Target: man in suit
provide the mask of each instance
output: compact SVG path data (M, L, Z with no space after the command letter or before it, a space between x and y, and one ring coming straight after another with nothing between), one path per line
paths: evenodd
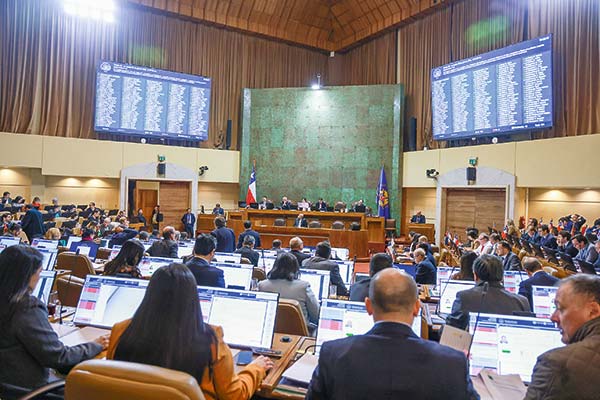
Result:
M245 221L243 225L244 225L245 231L241 233L240 234L238 238L237 247L237 248L241 248L243 245L244 238L247 236L251 236L255 238L254 239L255 247L259 248L262 247L259 233L253 230L252 227L252 222L248 220L246 221Z
M273 204L266 198L268 197L262 197L262 199L260 203L258 205L258 209L263 210L265 210L269 208L268 204Z
M126 241L134 238L138 235L138 231L128 228L124 225L120 225L114 229L115 234L111 238L107 247L111 248L116 245L123 245Z
M196 220L196 216L192 213L190 208L188 208L185 213L181 219L182 224L183 222L185 232L187 233L190 238L194 238L194 227Z
M582 260L592 264L594 264L598 258L598 254L595 248L593 243L589 243L588 239L582 234L577 234L571 239L573 246L579 251L575 259Z
M196 239L193 252L193 257L186 264L196 279L197 285L201 286L220 287L225 287L224 273L220 269L210 265L210 263L214 256L216 247L216 241L215 237L209 234L200 234Z
M21 225L23 230L31 243L34 238L38 238L44 236L43 219L42 215L39 209L40 203L39 198L35 197L33 203L26 205L26 213L23 218Z
M371 258L369 266L369 277L353 284L350 289L349 299L350 301L363 302L368 295L371 281L378 272L384 269L393 267L393 262L391 257L385 253L377 253Z
M248 235L244 237L243 246L235 250L235 253L241 254L241 257L245 258L249 260L253 266L257 267L260 256L254 249L255 240L253 236Z
M574 247L571 241L571 233L565 230L563 230L558 232L557 239L557 245L558 243L557 249L559 252L563 252L572 257L572 258L576 257L578 253L578 249Z
M540 237L536 229L533 225L529 225L531 226L528 226L527 231L521 237L529 242L538 244L540 239Z
M0 199L0 204L5 205L9 207L12 205L12 199L10 196L10 192L6 191L3 194L1 201Z
M473 267L476 284L474 288L458 292L452 307L452 314L450 318L453 320L460 321L464 328L468 322L468 314L478 312L495 314L512 315L515 311L519 312L530 311L529 301L523 296L511 293L504 289L502 284L503 276L503 269L501 261L497 257L490 255L482 255L475 260Z
M300 266L302 265L303 261L311 257L310 256L310 255L303 252L303 242L299 237L295 237L289 240L290 253L294 255L297 259Z
M541 262L536 257L524 257L523 261L523 265L529 277L529 278L521 282L519 286L519 294L527 298L533 312L532 291L532 286L554 286L559 280L559 279L550 275L543 270Z
M291 203L286 196L283 196L282 198L281 205L281 209L284 210L290 210L292 205Z
M502 259L502 263L504 271L521 271L522 269L521 263L518 256L512 252L512 248L510 244L505 241L500 241L497 247L497 255Z
M304 214L300 213L295 220L293 226L296 227L308 227L308 222L306 218L305 219Z
M330 284L337 286L337 296L348 296L348 291L342 279L339 271L339 267L335 262L330 260L331 252L331 245L327 242L319 242L316 247L315 256L308 258L302 262L302 267L309 269L328 270L330 273Z
M543 223L540 227L541 234L539 242L540 247L546 247L552 249L557 249L558 247L557 241L555 237L550 233L550 229L548 225L544 224Z
M367 312L373 317L374 325L369 332L323 343L319 357L318 365L313 374L306 397L307 400L412 399L449 400L470 400L479 398L473 387L469 376L468 363L463 353L437 343L419 338L411 329L413 319L418 315L421 305L418 299L418 288L410 276L393 268L387 268L372 277L368 297L365 301Z
M482 233L481 233L478 238L477 240L480 244L480 246L475 249L475 253L479 256L483 254L492 254L493 246L494 245L490 242L488 234Z
M175 229L171 226L166 226L163 230L163 240L155 241L152 245L148 250L148 254L154 257L158 257L177 258L178 254L178 245L175 239Z
M320 199L316 202L315 207L317 211L327 211L327 205L323 198L318 198Z
M436 284L436 269L434 265L427 259L426 252L421 248L417 248L413 253L414 258L416 266L416 272L415 279L417 283L422 284Z
M354 206L353 212L363 213L366 211L366 207L362 199L360 199Z
M212 214L215 215L224 215L224 210L221 206L220 203L216 203L215 207L213 209Z
M144 230L147 226L147 221L144 215L143 214L143 210L140 208L138 211L137 215L138 223L142 223L144 228Z
M216 251L219 252L233 253L235 250L235 235L232 229L226 227L226 221L224 217L220 216L215 218L214 223L216 229L210 233L217 239Z
M426 222L426 218L422 213L421 211L417 211L415 215L412 216L410 222L412 223L421 224L425 224Z

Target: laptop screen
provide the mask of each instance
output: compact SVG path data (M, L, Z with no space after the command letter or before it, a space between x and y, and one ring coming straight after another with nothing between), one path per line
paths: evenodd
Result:
M533 369L538 356L549 350L563 346L560 333L554 323L547 319L490 314L483 314L470 313L470 331L474 335L471 349L470 374L475 376L484 368L488 368L501 375L512 374L518 374L525 383L530 382ZM477 331L474 332L475 323L478 317Z
M241 258L241 254L231 253L216 252L213 261L216 262L222 262L229 263L240 264Z
M300 269L300 275L299 279L305 281L309 283L312 290L315 295L319 300L323 299L327 299L329 296L330 274L329 271L316 270L308 269Z
M518 271L504 271L504 288L508 291L512 293L518 293L519 286L522 281L528 279L529 277L526 272Z
M416 275L416 265L412 264L394 264L393 267L400 270L413 277L413 279Z
M194 245L183 245L182 246L181 241L178 246L178 252L177 254L178 258L181 258L189 256L193 254Z
M168 265L172 263L182 263L181 259L170 258L158 257L143 257L138 266L143 277L147 277L151 276L156 270L163 266Z
M338 265L341 278L345 284L349 284L353 282L352 281L354 270L354 262L352 261L345 261L331 260L334 261Z
M99 245L92 241L78 241L80 242L75 242L70 245L69 251L76 252L74 253L84 255L91 260L94 261L96 257L97 249L98 251Z
M55 240L37 239L33 239L31 246L40 249L58 249L59 240Z
M475 281L465 281L452 280L448 281L444 281L441 283L439 307L439 314L450 314L452 311L452 307L455 300L458 292L469 289L475 286Z
M532 293L533 311L537 317L542 318L549 318L554 312L556 308L554 301L557 293L558 287L537 286L533 285L532 288Z
M212 325L217 325L223 328L225 342L230 345L248 347L270 348L272 344L279 297L279 293L258 292L216 288L198 286L198 293L204 321Z
M248 264L237 264L219 263L215 263L214 266L223 271L225 283L226 287L232 289L249 290L251 283L253 270L253 266Z
M41 272L39 281L35 288L32 292L32 295L40 300L45 303L47 303L49 297L56 277L56 271L49 271L43 270Z
M116 323L133 317L134 314L142 300L149 282L148 280L143 280L105 276L88 275L84 284L73 320L75 324L84 325L91 325L103 328L110 328Z
M42 254L43 258L42 268L49 271L54 270L58 251L57 249L47 249L39 248L38 250Z
M5 246L8 247L20 244L21 240L21 239L16 237L12 237L6 236L8 237L0 237L0 244Z
M349 253L350 255L349 249L345 248L332 248L331 251L331 258L336 258L340 260L344 260L344 261L349 259Z
M67 248L68 246L69 250L74 242L79 242L83 239L79 236L69 236L66 246Z
M118 245L116 245L111 248L111 252L108 259L109 261L114 259L115 258L116 258L120 251L122 246Z
M442 282L451 280L452 270L457 271L460 269L449 267L445 267L439 266L441 267L437 267L436 284L436 289L439 291L442 285Z

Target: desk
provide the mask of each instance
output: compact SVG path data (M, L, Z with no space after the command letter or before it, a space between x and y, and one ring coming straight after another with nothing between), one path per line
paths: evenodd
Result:
M408 223L406 228L408 232L412 231L418 233L427 237L430 243L434 243L435 239L435 224L422 224Z
M299 400L304 399L307 391L306 387L298 386L294 386L287 384L281 384L279 382L269 395L268 397L272 399L293 400ZM301 337L297 351L293 358L290 359L284 370L288 368L309 348L316 345L316 339L312 337ZM308 351L315 351L313 349Z

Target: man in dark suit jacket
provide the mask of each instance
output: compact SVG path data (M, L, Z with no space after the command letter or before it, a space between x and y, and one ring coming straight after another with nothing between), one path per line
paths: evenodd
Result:
M519 294L527 298L529 302L532 311L533 311L532 292L532 286L553 286L560 280L547 273L543 270L542 265L538 259L534 257L525 257L523 260L523 265L529 277L530 278L521 282L519 286Z
M290 253L294 255L297 259L300 266L302 266L303 261L311 257L310 254L307 254L303 252L303 242L299 237L295 237L289 240Z
M178 244L175 240L175 230L172 226L168 226L163 229L163 240L155 241L152 245L148 250L148 254L154 257L178 258Z
M289 201L287 197L283 196L282 198L281 205L281 209L284 210L290 210L291 208L291 201Z
M319 200L315 203L315 207L317 211L327 211L327 205L323 198L319 198Z
M500 241L497 247L497 253L502 259L503 269L506 271L521 271L522 269L521 263L518 256L512 252L511 245L505 241Z
M219 203L216 203L215 207L213 209L212 214L217 215L224 215L224 210Z
M306 218L304 218L304 214L300 213L295 220L293 226L296 227L308 227L308 222Z
M335 262L330 260L331 252L331 245L327 242L319 242L316 248L315 256L307 259L302 262L302 268L324 270L330 271L330 285L335 285L337 288L337 296L348 296L348 291L342 279L339 271L339 267Z
M43 222L43 218L41 212L39 211L39 199L36 197L33 204L26 206L26 213L23 219L21 224L23 230L31 243L34 238L42 237L44 233ZM37 198L37 202L35 201Z
M111 248L116 245L123 245L126 241L134 238L138 235L138 231L128 228L123 225L121 225L114 229L116 233L112 236L107 247Z
M253 236L248 235L244 239L243 246L240 248L235 250L235 253L242 255L240 256L249 260L253 266L257 267L260 256L259 253L254 250L254 246L255 240Z
M186 209L186 213L182 216L181 221L183 223L185 232L187 233L190 238L194 238L194 227L196 220L196 216L192 213L190 208Z
M313 374L306 397L307 400L331 399L336 400L392 399L465 400L478 399L469 376L468 363L463 353L437 343L419 338L410 327L421 306L416 285L410 276L393 268L386 268L372 278L368 297L365 301L368 313L373 316L375 324L369 332L323 343L319 357L318 365Z
M215 218L214 223L216 229L210 233L217 239L216 252L222 252L233 253L235 250L235 235L232 229L226 227L226 220L220 216Z
M413 253L415 261L416 267L416 272L415 279L417 283L422 284L436 284L436 269L434 265L428 260L425 251L421 248L417 248Z
M224 273L220 269L210 265L210 263L214 256L216 247L216 241L215 237L209 234L200 234L196 239L193 252L193 258L186 263L186 265L190 270L196 279L197 285L201 286L220 287L225 287Z
M550 233L549 225L544 224L540 226L541 234L539 242L540 247L547 247L553 249L557 249L558 246L556 238Z
M464 291L458 292L452 308L452 316L449 318L454 321L461 321L463 329L468 323L468 314L478 312L495 314L512 315L514 311L521 312L529 312L530 308L529 301L523 296L511 293L504 289L502 284L503 276L503 268L500 259L492 255L481 255L475 261L473 265L474 275L476 282L476 286L470 289Z
M565 230L563 230L558 232L557 239L557 245L558 243L557 249L559 252L563 252L572 257L572 258L576 257L578 253L578 249L574 247L571 241L571 233Z
M417 211L417 213L416 214L412 216L410 221L411 223L424 224L426 223L426 218L422 213L421 211Z
M249 235L250 236L254 237L255 241L255 247L259 247L258 248L262 247L259 233L253 230L252 227L252 222L248 220L243 223L245 224L244 225L245 231L240 234L238 238L237 248L241 248L243 244L244 238Z
M393 267L393 260L387 253L377 253L371 258L369 266L369 272L370 278L362 280L353 284L350 288L349 301L363 302L368 295L371 280L375 274L384 269Z

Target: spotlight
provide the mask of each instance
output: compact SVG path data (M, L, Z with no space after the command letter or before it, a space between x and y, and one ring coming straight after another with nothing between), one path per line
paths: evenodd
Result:
M209 169L208 166L201 166L199 169L199 176L205 175L203 174Z
M311 88L314 90L319 90L321 87L321 75L319 74L316 75L317 79L317 82L312 84Z
M426 172L426 176L429 178L435 179L439 176L439 172L435 169L427 169Z

